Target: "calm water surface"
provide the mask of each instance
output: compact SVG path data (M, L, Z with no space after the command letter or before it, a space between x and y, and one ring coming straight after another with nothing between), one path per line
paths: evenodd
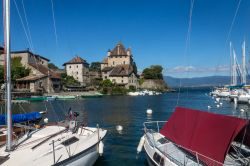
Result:
M222 107L218 108L211 97L207 95L208 91L206 90L194 90L192 91L184 91L180 93L169 93L157 96L140 96L136 97L124 96L109 96L101 98L95 98L76 100L45 102L34 102L29 104L15 105L14 109L22 112L39 111L47 109L49 113L48 114L49 121L56 121L63 120L68 111L69 108L80 113L80 118L87 122L88 126L96 126L97 123L103 128L107 129L108 131L104 141L105 147L103 157L99 158L95 166L103 166L107 165L112 166L123 166L127 165L131 166L136 165L146 165L145 156L144 152L138 155L136 153L136 149L141 136L143 135L143 122L150 120L155 120L166 121L172 113L176 105L188 107L202 110L237 116L243 116L239 110L242 109L249 110L248 105L238 105L238 109L235 109L234 104L227 101L219 101L223 103ZM115 128L116 125L123 125L123 131L120 135ZM148 107L152 108L153 112L152 116L147 116L146 111ZM208 105L213 107L209 110L208 109Z

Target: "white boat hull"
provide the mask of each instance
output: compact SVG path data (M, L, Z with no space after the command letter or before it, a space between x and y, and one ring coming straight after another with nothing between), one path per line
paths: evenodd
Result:
M76 156L72 156L67 160L53 165L56 166L64 166L68 165L73 166L90 166L94 165L94 164L98 158L99 156L99 154L97 150L98 149L98 145L96 145L92 147L86 151L83 152Z

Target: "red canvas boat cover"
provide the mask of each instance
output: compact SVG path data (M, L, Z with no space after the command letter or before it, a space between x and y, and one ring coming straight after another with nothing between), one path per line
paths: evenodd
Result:
M250 146L250 127L247 127L249 121L234 117L217 114L201 111L178 107L160 131L164 136L178 145L180 145L183 147L199 153L199 158L204 162L209 165L217 165L213 160L223 163L232 141L237 140L243 141L242 140L246 126L247 128L247 133L244 140L246 145ZM209 157L210 159L203 157L205 156ZM194 154L194 152L190 152Z

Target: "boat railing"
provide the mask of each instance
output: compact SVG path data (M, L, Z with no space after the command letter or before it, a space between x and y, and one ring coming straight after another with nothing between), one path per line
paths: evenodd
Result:
M154 130L158 132L160 131L160 130L167 121L150 121L148 122L144 122L144 124L143 124L145 129L149 129Z
M149 122L145 122L144 125L145 136L147 139L150 145L156 149L165 156L173 162L174 162L178 165L186 165L186 162L192 160L194 165L195 164L198 166L205 166L203 165L210 166L220 166L224 165L224 164L204 155L198 152L192 150L188 148L178 145L164 137L159 137L159 132L161 128L166 122L167 121L151 121ZM177 148L172 148L171 150L167 148L163 148L164 144L170 142ZM182 153L184 158L180 159L179 160L176 156L180 155L177 153Z

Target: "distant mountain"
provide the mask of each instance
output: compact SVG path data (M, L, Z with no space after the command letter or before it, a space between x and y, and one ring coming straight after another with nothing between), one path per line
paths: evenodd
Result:
M230 76L213 76L203 77L185 78L177 78L169 76L164 76L164 79L168 86L173 87L171 88L179 87L180 85L180 80L181 82L181 87L201 87L214 86L218 86L225 85L230 83Z

